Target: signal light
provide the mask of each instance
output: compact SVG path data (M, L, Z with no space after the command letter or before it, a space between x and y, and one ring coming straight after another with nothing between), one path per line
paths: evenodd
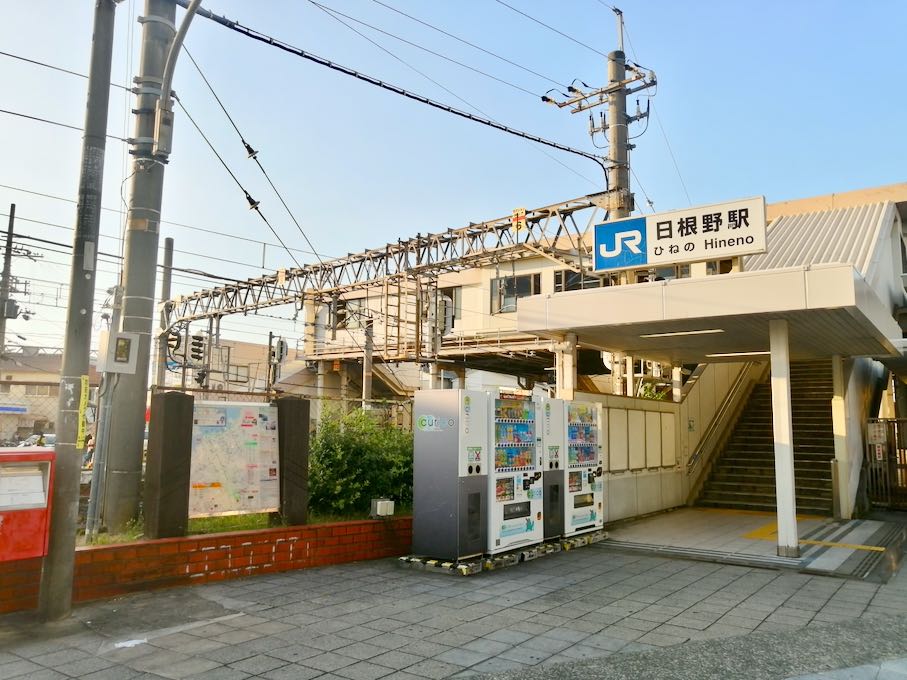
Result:
M204 336L198 335L192 335L190 343L190 355L193 360L200 361L204 359L205 344L205 340Z

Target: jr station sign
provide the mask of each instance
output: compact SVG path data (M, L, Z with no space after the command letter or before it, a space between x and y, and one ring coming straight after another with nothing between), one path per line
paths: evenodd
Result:
M596 271L604 272L719 259L764 252L766 247L765 199L761 196L752 198L612 221L595 226L595 252L594 267Z

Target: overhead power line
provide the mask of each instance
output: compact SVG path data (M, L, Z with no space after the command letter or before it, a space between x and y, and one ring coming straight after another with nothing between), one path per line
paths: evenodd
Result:
M542 26L574 43L579 45L600 55L607 58L607 54L591 46L576 39L568 34L561 31L549 25L501 0L495 0L499 4L504 6L530 20Z
M248 143L231 115L196 61L188 51L184 48L193 65L232 126L244 147L250 159L254 161L288 214L313 254L323 266L324 262L322 257L316 250L314 245L304 230L258 158L258 152ZM284 245L285 251L296 261L289 248ZM284 243L275 232L275 235L282 244Z
M414 66L340 18L339 13L330 11L312 0L308 0L314 5L353 32L411 70L446 92L480 115L497 123L491 116L481 109L424 72ZM532 147L572 173L598 187L598 183L568 165L543 148L536 146Z
M493 80L529 95L538 100L540 95L519 85L498 77L445 55L429 48L423 46L348 15L313 0L308 1L324 11L341 16L362 26L366 27L449 62Z
M213 13L199 7L198 14L240 34L312 62L388 91L437 109L498 130L519 137L594 161L604 170L606 167L604 161L600 156L534 135L461 110L410 91L377 78L335 63L329 60L310 53L275 38ZM188 6L188 0L175 0L183 7Z
M22 118L69 129L81 132L84 131L82 127L75 126L60 122L40 117L4 109L0 109L0 113ZM107 133L105 137L126 143L129 140Z
M52 70L79 77L83 79L88 79L87 75L68 69L18 55L3 51L0 51L0 56L3 56L35 65L41 66ZM132 91L127 87L116 83L110 82L111 86L127 91Z
M177 99L177 103L195 128L245 196L250 208L257 213L290 257L297 267L302 268L302 266L281 238L269 221L261 211L259 206L259 202L254 200L236 176L187 110L181 101Z
M278 244L228 233L218 230L189 225L184 223L161 219L161 223L170 225L186 229L256 244L257 245L268 246L276 248L280 247ZM73 204L77 204L76 200L64 197L5 184L0 184L0 188L2 188ZM101 210L111 212L119 213L120 209L101 206ZM290 248L295 252L306 254L315 254L314 252L301 249Z
M409 19L449 37L499 60L540 78L557 86L564 88L568 87L567 85L527 67L480 46L456 35L396 8L379 0L371 0L375 3Z

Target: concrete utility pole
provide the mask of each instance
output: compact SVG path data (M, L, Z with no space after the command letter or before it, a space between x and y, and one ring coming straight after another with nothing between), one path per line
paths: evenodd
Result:
M0 353L5 352L5 346L7 311L11 285L11 271L13 240L15 216L16 205L11 203L10 207L7 236L4 252L2 278L0 278Z
M121 374L118 389L120 394L111 411L111 429L106 512L107 523L111 530L120 530L137 515L142 466L143 439L154 310L154 296L164 171L172 140L173 116L170 106L170 85L182 40L201 0L193 0L178 31L175 30L175 0L146 0L144 17L140 18L143 28L140 74L136 79L137 97L133 169L125 246L122 330L139 334L135 374Z
M588 112L606 102L608 107L607 120L600 112L598 124L593 115L589 113L589 132L594 140L595 135L607 133L609 143L607 176L608 180L608 219L613 220L629 217L634 209L634 198L630 188L629 151L631 147L628 134L629 124L647 117L648 111L639 111L633 116L627 116L626 101L629 94L650 88L656 84L654 73L645 71L633 63L628 68L623 50L623 17L621 9L610 7L615 14L617 25L618 49L608 54L608 85L590 91L574 86L576 80L567 88L568 98L564 101L557 101L546 95L542 97L543 101L562 108L569 107L572 113ZM614 394L632 394L634 377L632 359L621 352L613 352L611 362L612 390ZM558 390L568 394L571 390L567 386L558 383ZM629 282L627 273L620 273L621 283Z
M608 172L612 199L609 218L614 219L629 217L633 207L633 198L630 190L628 154L628 124L626 110L626 87L620 86L611 90L608 95L608 130L610 166ZM608 73L609 85L620 84L626 77L625 54L620 50L610 52L608 56Z
M39 613L44 620L57 620L68 616L71 609L75 546L78 517L78 499L81 459L84 448L84 430L80 428L84 414L80 409L84 377L86 384L89 371L96 269L112 58L115 0L98 0L95 4L94 25L83 142L76 227L74 236L69 299L56 428L56 468L53 492L48 553L44 561L39 598Z
M174 242L173 238L165 237L163 274L160 299L164 305L170 300L172 276L172 269ZM158 336L158 358L155 385L160 388L165 387L168 355L168 341L170 333L162 324L161 332Z

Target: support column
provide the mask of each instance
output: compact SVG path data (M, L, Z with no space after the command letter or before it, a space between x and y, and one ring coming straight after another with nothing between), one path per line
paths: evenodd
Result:
M317 363L315 385L315 398L312 404L312 417L317 427L323 417L324 411L325 397L328 396L327 384L328 380L328 373L331 369L331 361L319 360Z
M466 389L466 366L462 364L455 364L452 369L455 373L457 377L458 383L458 389Z
M839 355L834 355L832 360L833 394L831 405L835 455L833 481L834 515L836 519L851 519L853 509L848 488L849 471L850 463L847 446L846 397L846 382L843 358Z
M556 399L574 400L577 378L577 335L569 332L562 343L558 343L556 350L557 372Z
M682 400L682 366L672 367L672 398L675 403L680 403Z
M634 365L634 360L632 356L628 355L625 358L626 395L632 397L636 396L635 374Z
M776 484L778 555L784 557L800 557L796 513L795 480L794 475L792 418L788 326L786 320L772 320L770 326L771 381Z
M373 358L373 319L367 319L365 323L365 339L363 359L362 386L362 408L366 409L370 408L370 402L372 398Z
M623 374L623 369L624 357L623 353L617 352L612 352L611 357L611 372L612 394L617 395L624 395Z

